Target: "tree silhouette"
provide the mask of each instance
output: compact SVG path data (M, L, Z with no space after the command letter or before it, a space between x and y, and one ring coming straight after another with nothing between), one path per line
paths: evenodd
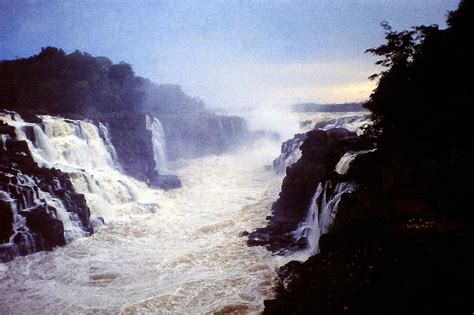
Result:
M460 212L465 210L455 205L466 201L474 191L470 183L474 175L474 168L469 161L474 152L474 146L469 109L473 107L472 50L469 46L472 37L472 1L461 1L458 10L450 13L448 17L448 28L441 30L436 25L415 27L408 31L395 32L387 23L381 23L385 33L386 42L380 46L366 51L382 58L376 62L383 68L381 72L370 77L379 80L377 86L364 106L370 110L374 124L366 130L366 134L377 136L378 150L387 157L386 167L392 169L392 175L399 188L399 193L407 195L422 195L431 199L441 208Z
M0 62L0 107L20 112L25 115L46 114L61 115L73 118L94 118L118 111L148 112L159 113L194 112L204 110L204 105L202 101L190 97L183 92L179 86L163 85L158 85L135 74L131 65L123 62L114 65L107 57L94 57L87 53L78 50L68 55L63 50L53 47L44 47L38 55L29 58Z

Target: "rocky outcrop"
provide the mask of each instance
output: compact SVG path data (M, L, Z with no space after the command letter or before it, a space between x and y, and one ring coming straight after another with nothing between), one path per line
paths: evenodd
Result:
M344 175L327 173L325 180L357 182L358 187L356 193L344 195L339 204L339 208L331 229L319 239L319 252L304 262L293 261L280 268L276 285L276 298L264 301L264 314L408 314L469 313L473 305L469 301L474 281L472 265L474 261L473 251L474 237L472 226L458 219L452 214L447 218L430 199L423 180L424 169L415 168L406 161L392 155L387 155L378 150L357 155ZM263 235L271 241L266 243L271 250L289 242L285 237L284 231L280 232L279 243L273 241L276 228ZM297 201L302 195L295 191L290 195ZM323 142L312 143L315 151ZM414 179L413 172L419 176ZM354 147L349 151L357 151Z
M302 156L297 162L287 168L287 174L283 181L281 190L278 200L272 205L272 213L268 218L269 222L266 227L257 229L249 235L248 243L250 246L263 245L273 252L285 250L296 250L306 246L306 242L298 243L294 233L307 216L312 198L315 194L319 184L332 180L332 187L341 182L347 181L347 175L341 175L335 172L335 166L343 155L349 151L366 150L374 145L370 142L345 129L339 128L327 131L315 130L307 133L307 138L301 146Z
M408 314L468 313L472 305L468 302L474 280L474 274L472 269L474 236L472 226L441 216L438 209L424 198L415 198L394 194L392 176L383 166L389 160L377 151L356 157L347 175L358 182L359 187L356 193L347 195L341 202L334 225L328 234L322 235L319 241L320 252L304 262L291 262L280 269L276 289L276 299L265 301L265 314L285 314L289 313L314 314Z
M293 138L286 141L282 143L281 148L281 154L273 161L273 165L274 171L278 174L282 174L286 172L286 168L293 164L301 158L301 152L300 148L301 144L305 141L307 137L307 133L299 133L301 134L296 134Z
M276 298L265 302L265 314L439 314L447 313L458 314L468 314L472 308L470 298L474 276L472 265L474 261L472 253L474 237L471 229L453 221L447 221L436 216L418 213L416 221L406 212L413 209L403 208L406 214L389 223L378 220L376 215L370 225L363 225L363 234L353 233L346 238L344 246L337 246L313 256L303 263L294 261L282 267L278 272L279 276L276 287ZM378 210L384 212L390 210L398 212L400 208ZM358 208L358 212L364 212L364 208Z
M106 121L110 131L111 141L117 153L118 161L124 172L128 175L142 181L148 182L150 178L154 178L158 175L155 169L155 165L151 131L146 129L146 118L145 114L127 112L122 114L120 113L101 118L102 121Z
M68 175L57 169L40 168L33 159L26 142L17 140L14 128L0 121L0 134L2 142L0 148L0 262L10 260L17 256L25 255L44 250L51 250L55 247L64 245L73 238L75 233L83 235L89 235L93 233L93 227L90 221L90 213L84 195L75 193Z

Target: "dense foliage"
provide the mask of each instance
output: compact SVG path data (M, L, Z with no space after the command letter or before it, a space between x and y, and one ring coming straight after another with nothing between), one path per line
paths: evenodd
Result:
M131 65L123 62L114 65L107 57L94 57L87 53L78 51L68 54L60 49L52 47L45 47L39 54L29 58L0 62L0 107L27 113L58 114L71 117L85 117L92 118L114 112L128 111L164 113L203 111L204 105L202 101L188 96L177 85L157 85L144 78L135 75Z
M417 194L432 200L440 209L460 212L460 206L473 191L470 182L474 174L474 170L470 160L474 152L473 139L471 135L471 116L469 110L473 103L472 58L472 51L469 38L473 38L472 29L472 1L462 1L458 10L450 13L447 20L448 28L442 31L436 25L416 27L408 31L396 32L386 23L382 24L386 34L386 43L367 51L383 58L376 62L384 68L382 72L371 77L379 79L378 85L365 105L370 111L375 124L366 131L369 134L378 136L379 150L387 157L386 166L390 169L396 185L402 194Z

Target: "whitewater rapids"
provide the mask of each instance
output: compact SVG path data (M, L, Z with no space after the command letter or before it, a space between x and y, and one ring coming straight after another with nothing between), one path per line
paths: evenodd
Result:
M0 314L142 314L147 313L170 314L210 314L221 311L240 311L244 313L256 313L263 308L263 300L272 297L272 280L281 261L262 247L246 247L246 237L239 237L239 232L252 230L264 225L272 203L277 198L282 178L265 169L278 154L279 143L267 144L225 154L178 162L168 166L182 181L183 187L173 191L157 193L150 189L151 198L156 198L156 212L147 214L134 213L101 227L90 237L76 239L65 247L58 248L52 252L43 252L16 258L10 262L0 265Z

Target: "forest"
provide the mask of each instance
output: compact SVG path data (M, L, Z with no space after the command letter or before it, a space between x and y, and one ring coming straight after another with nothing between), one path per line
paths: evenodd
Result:
M183 92L180 86L168 84L158 85L147 79L135 75L131 65L123 62L113 64L107 57L94 57L87 53L78 51L68 54L61 49L53 47L44 47L39 54L28 58L0 62L0 104L6 109L14 110L27 115L41 114L60 115L71 118L88 118L92 119L106 114L120 112L148 112L157 114L168 113L176 113L199 112L204 110L204 103L199 99L190 97Z

